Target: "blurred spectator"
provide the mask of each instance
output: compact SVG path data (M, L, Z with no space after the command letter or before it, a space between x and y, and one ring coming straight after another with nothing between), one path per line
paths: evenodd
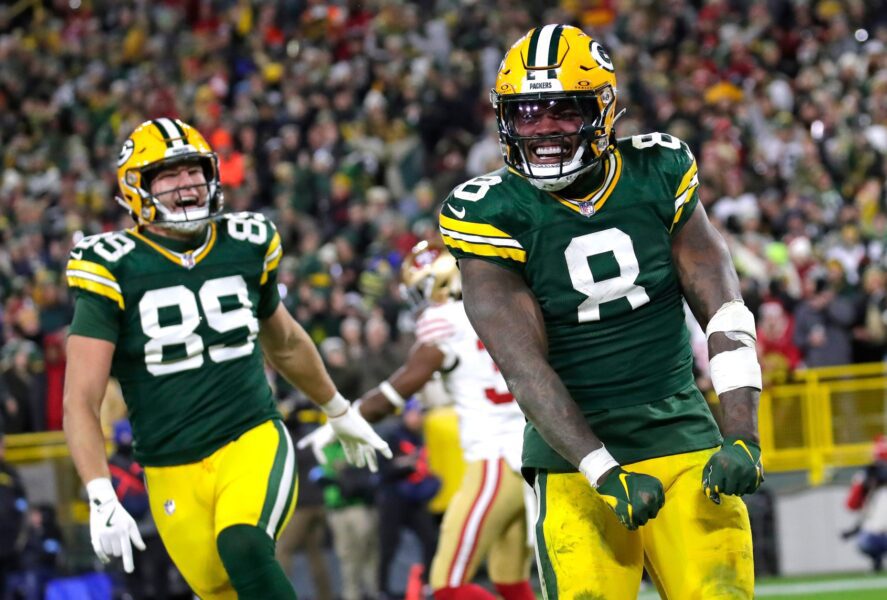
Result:
M373 503L375 484L371 473L365 468L359 469L347 464L341 444L337 442L325 448L326 464L314 467L308 476L322 486L328 521L332 530L334 551L339 562L343 600L362 600L364 595L374 599L378 595L379 545L379 523Z
M831 261L827 272L812 272L805 283L805 298L797 308L794 338L795 343L801 351L804 363L807 368L848 364L852 362L852 348L851 327L856 323L858 312L858 299L854 291L846 283L842 266L836 261Z
M390 587L390 572L400 543L402 530L409 529L416 535L422 548L424 573L428 574L437 543L437 526L426 504L439 492L441 480L429 470L427 453L422 434L424 418L418 400L412 399L407 402L397 427L385 437L394 455L392 459L380 463L381 480L377 499L381 548L381 558L379 576L383 599L400 597Z
M862 303L862 322L853 329L853 334L855 343L854 358L856 362L876 362L884 360L887 349L887 275L882 267L875 265L871 265L864 271L862 279L862 286L864 297Z
M794 342L794 319L779 302L772 301L761 304L757 326L757 348L764 381L769 384L785 383L789 378L790 374L799 366L801 359L801 354Z
M4 589L9 576L19 569L19 561L25 540L25 524L28 506L25 490L22 482L15 468L5 460L5 450L4 427L2 419L0 419L0 593L4 599L9 595Z
M396 370L402 363L402 355L391 342L390 335L390 326L385 320L379 317L372 317L366 322L365 329L366 353L361 364L363 380L362 390L368 389L379 381L383 380Z
M315 600L334 600L331 574L325 556L327 525L323 487L309 475L318 465L311 448L296 449L296 458L298 470L298 501L290 521L277 540L276 556L290 579L294 577L294 554L302 550L306 557L314 589ZM308 434L316 427L322 413L312 404L306 401L297 404L284 420L293 440L297 440ZM327 368L331 372L330 359L324 351Z
M36 344L29 340L20 340L4 345L0 361L2 365L2 391L6 393L2 409L2 416L6 425L7 433L23 433L43 430L44 404L43 372L44 366L41 354Z
M871 558L874 571L879 572L883 569L883 558L887 550L887 438L880 434L875 440L873 450L873 462L855 475L845 503L849 510L859 512L859 521L856 527L844 533L845 538L856 536L856 542L860 551Z
M337 337L327 337L320 345L320 351L327 369L336 387L347 399L357 399L364 390L361 370L358 364L349 360L344 339Z

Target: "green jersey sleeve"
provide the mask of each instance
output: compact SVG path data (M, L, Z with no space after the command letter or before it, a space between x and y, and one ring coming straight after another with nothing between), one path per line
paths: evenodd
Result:
M509 196L511 185L502 170L475 178L458 186L451 192L442 208L439 219L439 226L442 239L450 251L457 259L476 258L491 262L509 269L522 272L527 260L527 252L512 232L520 229L519 225L509 222L509 217L501 208L510 206Z
M269 242L265 250L262 275L260 279L260 298L257 310L257 316L261 319L270 317L276 309L280 301L280 297L277 287L277 274L279 265L283 252L279 233L271 221L265 221L271 233Z
M105 340L116 344L118 340L120 327L119 312L113 301L90 293L78 293L74 306L74 314L69 330L69 334Z
M697 188L699 184L696 160L686 143L673 135L657 132L631 136L620 141L620 148L627 157L631 157L633 172L637 181L643 181L644 194L655 206L656 211L671 236L679 232L692 214L698 202Z

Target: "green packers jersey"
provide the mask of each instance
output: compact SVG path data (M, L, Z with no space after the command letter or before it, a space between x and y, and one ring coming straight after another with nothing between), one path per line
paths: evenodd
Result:
M263 356L257 340L259 320L270 316L279 304L275 273L283 250L274 225L257 213L226 214L208 227L201 245L188 251L175 253L176 242L131 229L86 237L72 250L66 273L69 286L78 291L72 334L107 339L115 344L111 373L119 380L133 427L135 458L144 465L163 466L196 462L261 422L279 417L265 374Z
M444 242L458 259L475 258L490 261L520 273L540 303L548 339L548 358L595 432L622 463L718 445L721 435L694 381L688 331L685 325L682 297L671 253L671 239L688 220L697 203L697 164L687 145L670 135L655 133L620 140L603 165L595 187L580 201L571 201L540 189L507 168L471 180L454 189L441 210L440 228ZM546 444L530 423L524 439L524 466L570 471L572 467Z

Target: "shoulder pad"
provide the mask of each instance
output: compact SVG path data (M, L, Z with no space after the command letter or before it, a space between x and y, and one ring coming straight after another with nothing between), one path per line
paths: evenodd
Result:
M115 273L124 257L136 247L135 241L121 231L86 236L71 250L66 268L66 276L69 287L90 292L114 301L122 310L125 306L120 286Z
M664 187L664 191L673 201L673 217L669 230L676 233L689 217L698 197L695 193L699 184L697 163L688 145L680 139L669 134L655 132L633 136L619 141L619 147L628 156L633 156L645 172L651 175L656 174Z
M239 241L253 245L257 250L262 252L264 263L262 276L260 281L261 285L267 281L269 273L278 267L282 254L281 240L275 225L261 213L251 212L225 213L220 220L219 226L227 236Z
M468 180L455 188L444 203L440 215L440 231L444 242L457 258L478 257L509 265L526 263L526 252L514 236L520 227L516 219L516 209L515 194L527 193L515 184L515 177L504 168L494 172Z

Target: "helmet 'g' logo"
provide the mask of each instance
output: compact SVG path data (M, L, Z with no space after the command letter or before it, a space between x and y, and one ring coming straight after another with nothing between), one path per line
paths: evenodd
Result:
M607 71L614 72L614 66L606 50L596 41L591 41L589 47L592 56L599 65Z
M117 162L118 167L122 166L132 155L134 151L134 143L132 139L127 139L120 151Z

